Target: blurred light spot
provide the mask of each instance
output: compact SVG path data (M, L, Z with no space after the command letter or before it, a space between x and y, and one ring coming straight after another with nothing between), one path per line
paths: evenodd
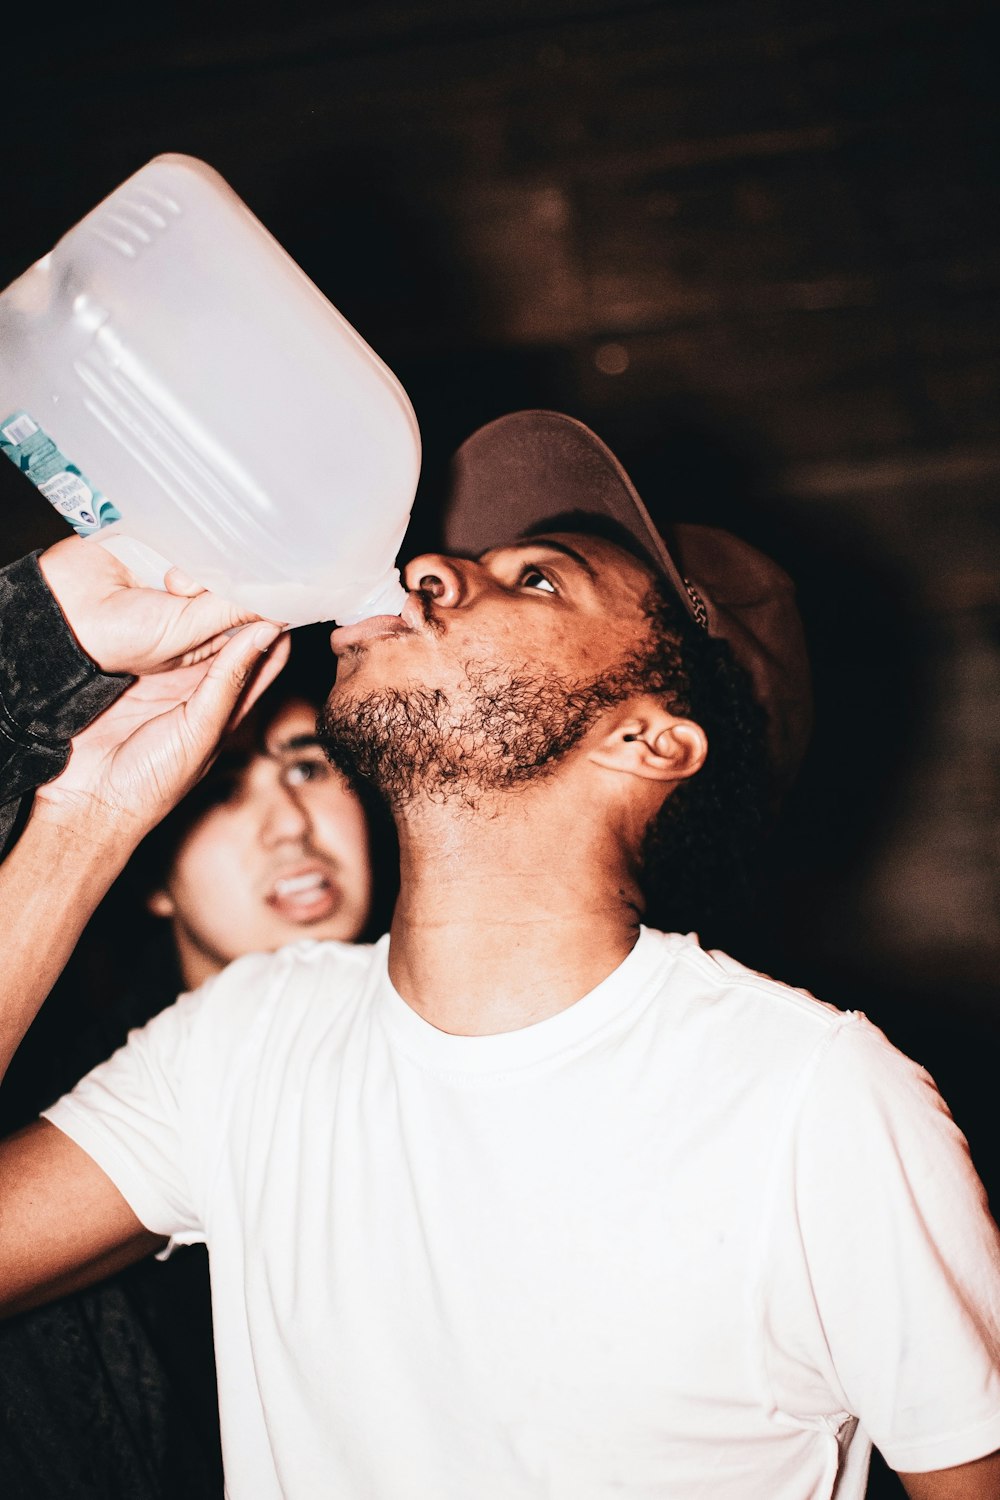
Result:
M604 374L614 376L622 374L629 368L630 360L626 349L622 344L612 342L604 344L598 347L594 355L594 362L597 368Z

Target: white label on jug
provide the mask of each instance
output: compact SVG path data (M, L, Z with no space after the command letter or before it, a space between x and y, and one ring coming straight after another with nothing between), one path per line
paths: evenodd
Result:
M19 410L0 423L0 449L36 486L39 490L81 535L88 535L121 518L117 508L99 491L94 488L75 464L71 463L28 413Z
M27 438L35 434L38 429L32 418L25 413L21 413L2 428L3 436L13 445L19 445L25 442Z

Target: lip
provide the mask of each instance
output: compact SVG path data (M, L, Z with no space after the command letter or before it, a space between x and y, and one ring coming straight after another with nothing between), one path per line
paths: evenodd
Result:
M265 897L267 906L284 920L298 926L308 926L327 919L335 913L341 903L341 890L330 868L321 864L310 863L285 870L275 876Z
M415 594L409 593L399 615L376 615L368 617L352 624L335 628L331 635L331 647L334 653L339 656L355 647L364 645L373 640L386 639L411 634L421 628L425 622L420 603Z

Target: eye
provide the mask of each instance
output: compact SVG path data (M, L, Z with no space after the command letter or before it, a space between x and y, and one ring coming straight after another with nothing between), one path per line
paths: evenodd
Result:
M282 769L282 778L287 787L300 787L326 780L332 775L332 768L319 751L311 755L299 756L288 762Z
M534 564L526 564L521 569L518 575L518 586L549 593L555 594L557 591L554 584L548 576Z

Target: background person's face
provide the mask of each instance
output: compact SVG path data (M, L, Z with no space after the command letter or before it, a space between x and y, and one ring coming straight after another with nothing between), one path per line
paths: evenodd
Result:
M171 920L185 985L195 986L246 952L274 950L299 938L354 940L363 929L371 903L371 872L367 829L361 805L340 774L329 765L315 739L315 710L302 700L292 700L279 711L266 732L263 751L253 755L220 786L220 800L210 807L184 837L162 888L151 897L150 910Z

